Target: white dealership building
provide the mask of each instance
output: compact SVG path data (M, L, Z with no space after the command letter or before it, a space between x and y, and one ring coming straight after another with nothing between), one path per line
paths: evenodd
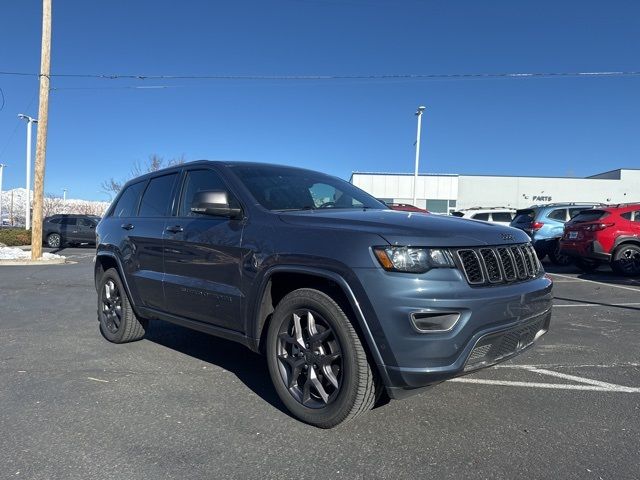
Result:
M444 213L456 210L475 207L500 207L525 208L531 205L555 202L584 202L621 203L640 202L640 169L617 169L583 178L567 177L547 177L446 174L419 174L417 181L417 206L433 212ZM413 174L354 172L351 176L350 182L385 202L405 203L413 204Z

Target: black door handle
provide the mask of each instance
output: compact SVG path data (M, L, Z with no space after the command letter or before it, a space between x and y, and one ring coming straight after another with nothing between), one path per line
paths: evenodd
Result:
M134 226L133 224L122 224L121 227L122 228L126 230L131 230L135 227Z
M179 233L183 231L183 227L178 225L174 225L176 226L171 226L166 228L166 231L170 233Z

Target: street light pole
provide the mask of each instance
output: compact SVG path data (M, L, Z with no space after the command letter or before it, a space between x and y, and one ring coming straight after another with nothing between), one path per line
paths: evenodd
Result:
M67 190L65 187L63 190L63 202L65 202L66 204Z
M415 114L418 117L417 122L417 136L416 140L415 161L415 166L413 188L413 205L417 207L417 185L419 165L420 146L421 132L421 126L422 114L426 107L422 106L419 106Z
M32 136L32 124L37 122L37 120L25 114L19 114L17 118L23 119L27 121L27 133L26 156L26 184L27 196L25 212L25 228L27 231L30 227L31 221L31 164Z
M3 171L6 166L5 164L0 164L0 228L3 224L3 219L2 210L3 204L2 200L3 186Z

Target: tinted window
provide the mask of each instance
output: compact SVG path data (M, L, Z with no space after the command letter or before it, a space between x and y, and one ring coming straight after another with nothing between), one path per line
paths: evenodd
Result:
M133 184L126 188L120 197L113 211L112 216L119 217L128 217L135 216L137 209L141 192L146 182L138 182L140 183Z
M620 216L625 219L630 221L632 220L633 212L626 212L620 215Z
M96 222L85 218L80 218L79 220L78 218L79 225L90 227L96 225Z
M370 195L351 184L343 180L316 172L292 168L268 166L234 166L233 171L249 190L255 199L264 207L270 210L300 210L322 208L366 208L386 209L387 207Z
M570 219L571 219L578 215L581 212L590 209L589 207L586 208L584 207L580 208L570 208L569 211L569 215Z
M556 209L547 215L548 218L562 222L566 221L567 210L565 209Z
M515 217L513 221L513 223L530 223L534 221L535 215L535 211L530 209L526 209L528 210L518 210Z
M633 212L633 221L636 222L640 222L640 211L637 211Z
M75 218L63 218L61 222L64 225L73 226L77 224L77 219Z
M159 217L168 216L172 197L173 186L178 174L174 174L166 175L159 177L152 178L149 183L143 195L140 205L138 216L143 217Z
M451 215L454 216L458 217L462 217L464 216L464 212L455 211L457 212L452 212Z
M61 222L61 218L53 218L46 221L49 223L57 224Z
M492 215L493 221L500 222L511 222L512 220L512 214L509 212L493 212Z
M600 210L587 210L580 213L573 218L571 222L577 223L586 222L590 222L598 220L608 215L608 212Z
M480 213L473 215L471 218L478 220L488 221L489 217L489 213Z
M202 214L191 212L191 207L198 192L214 190L220 190L229 191L222 179L216 172L206 169L201 170L192 170L187 172L181 204L179 212L179 216L201 216ZM236 200L231 197L230 193L229 199L231 206L239 206Z

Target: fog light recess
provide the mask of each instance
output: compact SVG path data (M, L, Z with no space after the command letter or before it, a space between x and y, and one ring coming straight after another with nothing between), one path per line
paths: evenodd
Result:
M417 311L410 314L411 323L415 330L421 333L433 333L446 332L452 330L460 318L460 312L435 312Z

